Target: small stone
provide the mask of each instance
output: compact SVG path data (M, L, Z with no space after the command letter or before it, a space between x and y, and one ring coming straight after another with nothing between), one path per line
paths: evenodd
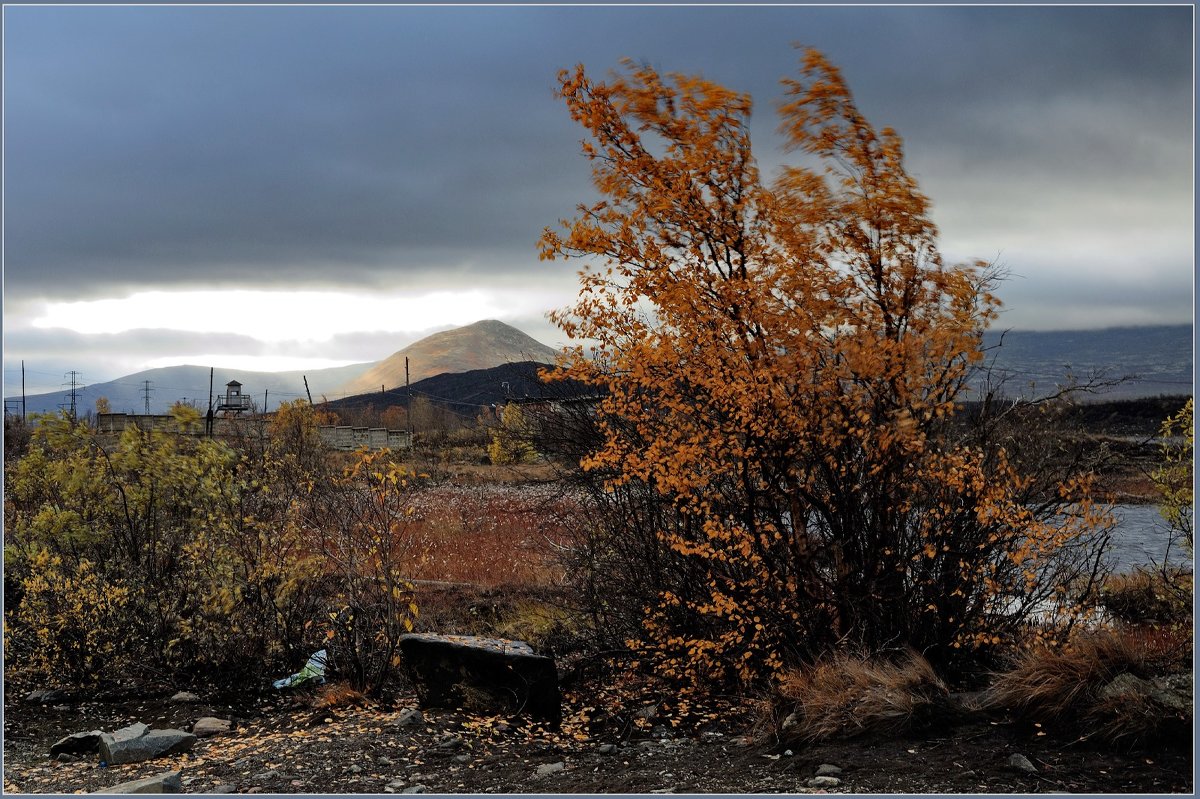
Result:
M1037 774L1038 770L1027 757L1021 754L1014 754L1008 758L1007 763L1008 767L1018 772L1028 774Z
M107 788L102 789L97 793L129 794L136 793L179 793L182 789L180 771L172 771L141 779L127 782Z
M362 767L356 764L353 764L348 768L351 773L357 774L362 772Z
M418 784L402 789L401 794L421 794L426 793L427 787L422 784Z
M604 754L611 754L616 752L617 748L615 744L610 743L606 743L599 746L598 749L599 753Z
M254 775L252 778L261 781L276 778L280 776L280 771L272 769Z
M461 754L454 757L454 761L463 764L470 762L471 759L469 755Z
M794 712L788 715L783 721L781 727L786 730L794 726L798 723L798 715Z
M423 723L425 720L423 715L420 710L410 708L402 711L393 723L396 726L403 727L412 726Z
M395 778L388 782L387 787L395 789L403 788L407 784L405 779L401 778Z
M843 774L843 770L838 766L831 764L821 764L816 771L816 777L827 776L840 776Z
M837 777L831 776L819 776L808 779L806 785L811 788L830 788L840 786L840 781Z
M230 794L235 793L237 789L235 785L226 783L216 785L206 793L217 794Z
M380 756L375 760L379 765L386 766L391 766L395 763L389 758L385 756Z
M197 703L201 701L199 696L191 692L183 691L179 691L171 697L169 701L175 703Z
M462 747L464 742L460 736L447 736L447 737L437 744L438 748L445 751L453 751Z
M544 777L552 774L561 772L565 770L565 762L559 761L559 762L544 764L538 766L536 770L536 777Z
M73 763L79 761L80 758L62 751L54 759L60 763Z
M208 737L223 733L230 732L233 723L229 720L212 717L202 717L195 722L192 729L192 734L200 738Z

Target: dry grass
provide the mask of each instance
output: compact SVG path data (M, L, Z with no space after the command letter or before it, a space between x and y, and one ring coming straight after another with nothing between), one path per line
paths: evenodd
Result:
M347 682L338 681L324 684L309 692L297 693L297 698L314 709L320 710L361 705L366 701L364 694L350 686Z
M560 555L568 549L578 509L575 503L538 484L433 485L415 496L415 516L402 534L407 576L413 579L468 583L484 587L541 587L561 585L566 576Z
M782 714L794 713L781 732L782 740L800 742L849 737L870 733L892 734L920 727L930 722L944 704L949 690L922 656L910 651L897 661L872 660L843 654L834 655L806 670L788 673L780 681L777 688Z
M1144 680L1191 670L1191 631L1169 627L1138 627L1119 630L1104 630L1080 638L1059 649L1042 648L1026 651L1009 671L998 675L988 692L986 704L1050 727L1069 730L1084 738L1093 738L1111 743L1142 743L1163 735L1186 719L1188 728L1191 722L1190 700L1184 709ZM1119 678L1127 684L1146 686L1145 692L1112 690L1113 681Z
M1179 570L1167 573L1140 569L1129 573L1113 575L1106 580L1101 592L1101 602L1114 618L1130 623L1147 622L1180 623L1191 620L1192 606L1193 574Z

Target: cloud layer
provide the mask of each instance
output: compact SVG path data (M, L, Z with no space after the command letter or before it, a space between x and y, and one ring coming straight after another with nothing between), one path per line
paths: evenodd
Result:
M1032 328L1191 320L1192 9L1186 7L794 8L142 7L31 7L5 8L5 383L13 358L94 357L119 345L124 363L213 351L213 337L246 321L213 303L208 341L158 333L79 336L68 322L33 328L50 303L115 300L148 291L243 290L375 293L402 306L434 291L510 291L556 305L570 301L572 265L537 263L539 232L591 197L587 164L577 155L580 136L553 93L555 71L581 61L598 75L627 56L669 71L696 72L756 96L755 139L765 174L781 162L772 106L780 78L795 71L794 41L820 47L842 68L862 108L878 124L895 126L905 138L910 168L933 199L946 253L954 257L996 257L1020 278L1002 289L1010 326ZM332 353L297 342L292 353L349 360L378 360L407 343L401 335L381 341L378 326L349 324L327 334L324 341L358 342L364 349ZM555 335L521 302L505 320L538 323L544 341Z

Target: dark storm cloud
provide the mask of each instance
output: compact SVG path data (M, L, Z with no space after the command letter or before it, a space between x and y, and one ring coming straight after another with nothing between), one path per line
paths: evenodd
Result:
M87 296L152 284L387 285L402 281L469 283L477 274L539 275L535 246L539 232L589 196L587 167L578 154L579 132L553 95L555 71L581 61L598 75L626 55L666 70L695 72L755 95L758 154L767 172L778 163L773 106L779 78L794 71L793 41L820 47L841 66L865 113L879 124L895 125L906 139L914 173L936 186L935 208L951 222L945 229L986 252L1012 246L1003 218L1027 236L1035 222L1054 236L1054 219L1028 220L1029 196L1057 198L1048 215L1126 185L1124 201L1134 215L1190 212L1190 188L1181 159L1190 155L1191 9L1130 7L666 8L12 7L5 9L6 213L5 281L9 295Z

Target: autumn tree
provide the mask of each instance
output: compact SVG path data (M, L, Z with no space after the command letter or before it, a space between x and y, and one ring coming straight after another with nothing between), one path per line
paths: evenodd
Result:
M598 487L595 497L608 510L588 546L596 574L608 570L641 605L642 635L664 672L751 682L841 642L876 650L909 643L943 665L994 646L1037 612L1050 629L1064 629L1080 610L1068 589L1069 579L1094 574L1097 552L1086 545L1100 521L1083 479L1063 481L1052 512L1034 513L1017 496L1022 480L1000 449L987 451L960 444L946 432L971 370L980 360L980 334L996 313L992 273L985 263L946 264L939 253L928 201L904 167L901 140L891 128L877 130L860 114L839 71L818 52L803 54L799 79L784 81L781 132L806 165L785 167L770 184L758 174L748 127L752 98L697 77L659 72L630 62L607 82L592 81L582 66L560 73L559 95L590 137L582 144L601 198L542 236L542 258L582 257L580 299L552 317L570 338L596 343L567 351L561 375L597 388L599 443L581 462Z
M516 403L507 403L501 413L499 424L492 430L492 439L488 447L488 454L492 464L505 465L534 462L537 454L530 442L532 434L521 408Z

